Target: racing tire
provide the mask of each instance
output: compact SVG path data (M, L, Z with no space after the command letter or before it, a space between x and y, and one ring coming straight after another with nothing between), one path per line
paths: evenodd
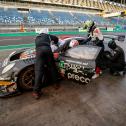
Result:
M30 65L32 66L29 66L25 68L19 73L17 81L17 88L21 90L22 91L28 91L32 90L35 82L35 78L34 65ZM50 79L49 77L50 74L47 69L44 77L43 75L42 82L42 88L47 86L50 85L51 81L51 77Z
M30 66L29 66L25 68L19 73L17 81L17 86L19 89L29 91L27 90L32 90L33 88L35 76L34 70L34 66L32 65Z

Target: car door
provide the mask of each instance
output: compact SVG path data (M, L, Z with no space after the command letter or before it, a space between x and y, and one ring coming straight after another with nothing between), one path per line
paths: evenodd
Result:
M83 83L89 83L91 78L94 73L95 67L95 61L99 53L100 49L99 47L93 46L82 45L75 47L68 50L64 53L60 55L60 64L59 62L60 71L63 75L69 79L75 80L75 81Z

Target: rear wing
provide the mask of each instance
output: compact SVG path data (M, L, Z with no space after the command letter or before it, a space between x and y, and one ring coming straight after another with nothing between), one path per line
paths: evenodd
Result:
M104 38L108 38L120 41L120 42L124 42L125 40L125 35L104 35Z

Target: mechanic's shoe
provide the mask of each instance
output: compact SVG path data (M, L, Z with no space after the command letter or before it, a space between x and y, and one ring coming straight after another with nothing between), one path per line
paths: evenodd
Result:
M99 77L101 75L99 74L94 74L92 77L92 79L95 79Z
M125 71L121 71L119 72L115 72L111 75L116 76L124 76L125 75Z
M102 73L102 69L99 74L102 75L103 71Z
M124 76L126 73L125 71L124 71L122 71L118 73L122 76Z
M42 94L42 92L34 92L32 93L33 97L37 100L40 99L40 98Z

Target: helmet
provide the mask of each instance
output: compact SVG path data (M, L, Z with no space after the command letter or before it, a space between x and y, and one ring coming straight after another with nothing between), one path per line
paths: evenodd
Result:
M115 42L115 40L111 40L110 42L109 40L108 47L111 49L115 49L117 46Z
M88 20L84 22L83 28L86 29L90 29L91 26L95 25L94 21Z
M76 46L80 44L79 43L77 40L71 40L69 44L69 48L70 46L71 48Z

